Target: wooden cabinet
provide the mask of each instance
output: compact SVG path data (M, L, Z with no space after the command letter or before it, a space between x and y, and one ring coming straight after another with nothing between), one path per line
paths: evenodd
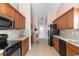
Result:
M15 22L15 28L13 29L25 29L25 17L19 12L9 4L7 3L0 3L0 16L4 16L11 19L11 20Z
M1 14L5 12L4 4L2 3L0 3L0 12Z
M70 29L74 28L74 8L73 8L66 13L67 20L68 24L67 22L67 28Z
M54 37L53 41L53 45L56 50L59 51L59 39L55 37Z
M53 47L58 51L61 56L79 56L79 47L76 46L70 43L64 41L56 37L54 37L53 42Z
M14 13L13 14L14 9L8 4L5 4L6 6L5 12L7 16L13 19Z
M56 20L54 24L57 24L57 28L60 29L66 29L67 27L67 19L65 15L64 13L64 15L60 17L57 19Z
M56 21L57 27L59 30L60 28L60 17L57 22Z
M14 22L15 20L15 29L19 29L18 24L18 14L16 10L13 10L13 15L14 13L13 18ZM16 15L16 16L15 17L15 15Z
M66 29L67 27L67 21L65 13L61 18L61 27L60 25L61 29Z
M79 57L79 47L77 47L69 43L67 43L67 50L66 48L67 52L67 56L74 56L78 55Z
M72 8L62 15L56 19L53 23L58 25L58 28L61 29L79 29L79 19L78 15L79 13L79 8L76 8L74 7Z
M25 19L22 15L18 14L18 18L17 22L19 22L17 24L18 28L23 29L25 28Z
M29 48L29 38L24 39L21 43L21 56L25 56Z

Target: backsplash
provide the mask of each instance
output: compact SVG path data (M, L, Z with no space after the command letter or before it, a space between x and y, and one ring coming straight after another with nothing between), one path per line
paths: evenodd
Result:
M60 35L63 36L74 39L79 39L79 30L75 29L63 29L65 30L60 30Z
M19 37L20 33L22 30L0 30L0 34L8 34L8 40L12 39L17 38Z

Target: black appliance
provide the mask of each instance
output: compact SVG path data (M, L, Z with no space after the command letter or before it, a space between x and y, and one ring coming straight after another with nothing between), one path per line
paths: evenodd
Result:
M20 53L21 41L19 40L9 40L7 42L8 44L9 45L4 48L4 54L2 55L7 56L20 56L21 54Z
M66 42L60 39L59 40L59 52L61 56L66 56Z
M0 34L0 49L4 50L4 51L3 55L6 56L20 56L20 52L21 42L20 40L7 40L8 36L7 34Z
M8 45L7 41L8 35L6 34L0 34L0 49L1 49L7 46Z
M7 18L0 16L0 29L4 29L8 28L11 29L9 28L14 28L15 22Z
M55 24L52 25L51 23L48 27L48 44L51 46L53 46L53 35L59 35L60 30L58 28L57 30L57 25Z

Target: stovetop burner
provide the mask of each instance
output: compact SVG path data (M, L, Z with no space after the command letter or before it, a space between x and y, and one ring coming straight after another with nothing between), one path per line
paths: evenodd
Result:
M13 45L14 45L20 42L20 40L7 40L7 44L5 43L0 46L0 49L6 49L12 46Z
M7 48L8 44L9 43L5 43L0 45L0 49L5 49L6 46Z

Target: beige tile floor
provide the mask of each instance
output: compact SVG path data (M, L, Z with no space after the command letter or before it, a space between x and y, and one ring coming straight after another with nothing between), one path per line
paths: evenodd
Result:
M49 46L47 40L43 39L44 40L40 40L39 42L32 45L32 49L28 51L29 52L25 55L27 56L60 56L58 52L52 47Z

